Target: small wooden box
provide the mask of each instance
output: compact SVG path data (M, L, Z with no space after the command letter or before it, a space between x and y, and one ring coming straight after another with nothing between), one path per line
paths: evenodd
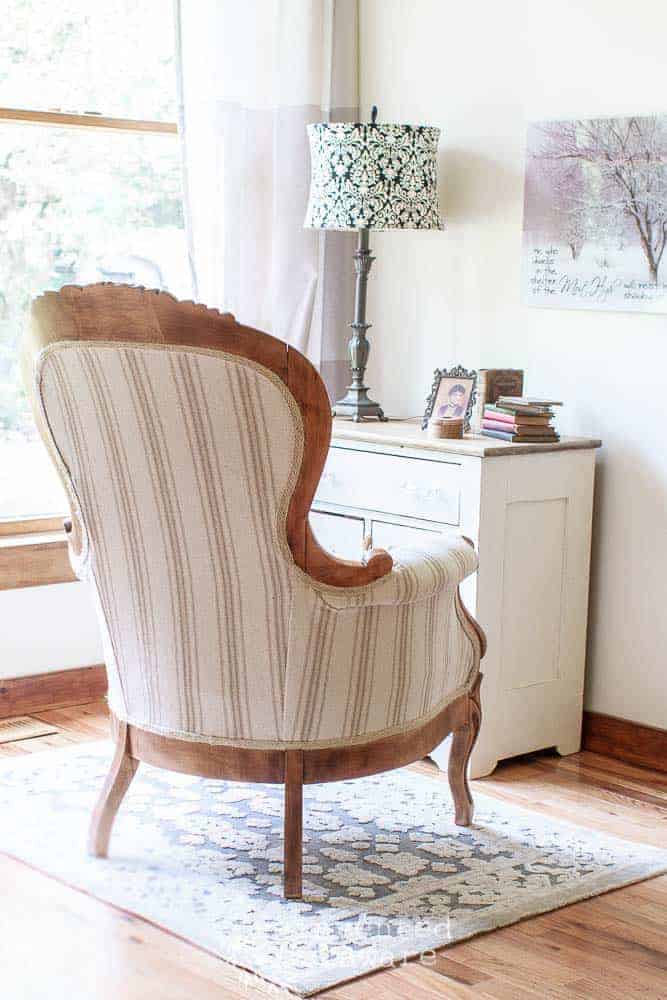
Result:
M463 418L449 418L445 419L431 418L428 424L428 436L437 439L463 439L464 422Z

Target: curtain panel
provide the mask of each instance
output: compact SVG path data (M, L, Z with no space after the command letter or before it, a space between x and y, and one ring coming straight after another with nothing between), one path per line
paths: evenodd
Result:
M179 112L184 168L184 203L194 291L197 301L233 312L239 321L273 334L300 349L319 369L333 398L339 397L348 381L347 343L353 304L353 266L354 234L303 229L311 172L306 126L311 122L358 120L358 0L176 0Z

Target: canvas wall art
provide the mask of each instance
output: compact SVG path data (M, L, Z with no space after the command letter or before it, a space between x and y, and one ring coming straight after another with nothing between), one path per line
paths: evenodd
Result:
M527 147L523 244L523 298L527 305L667 313L667 115L638 116L541 122L529 125Z

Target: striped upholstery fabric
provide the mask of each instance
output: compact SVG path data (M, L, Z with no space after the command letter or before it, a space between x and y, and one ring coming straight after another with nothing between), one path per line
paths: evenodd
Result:
M37 371L38 398L85 532L83 552L75 568L95 589L107 660L110 704L117 717L156 732L194 740L263 747L334 745L399 731L429 717L468 687L475 667L475 637L464 625L457 598L457 584L476 568L475 552L461 539L438 539L422 551L396 551L393 572L365 588L341 589L314 582L294 564L286 539L285 519L304 449L302 419L293 397L280 379L253 362L217 351L163 345L70 342L53 344L40 355Z
M400 605L423 601L455 587L477 569L477 557L471 545L461 536L451 538L437 536L424 547L409 549L392 549L394 568L391 574L378 580L373 586L345 591L338 588L326 597L327 603L336 608L359 607L374 605Z

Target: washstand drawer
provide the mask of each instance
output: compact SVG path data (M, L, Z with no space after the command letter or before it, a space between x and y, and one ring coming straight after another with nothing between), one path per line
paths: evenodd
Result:
M441 532L416 527L373 520L371 526L372 547L386 549L396 546L410 548L414 547L418 548L422 545L428 546L430 540L442 538Z
M340 558L358 562L362 559L364 534L364 519L332 513L311 511L309 517L311 527L317 540L323 548Z
M418 518L455 525L460 524L461 468L459 464L334 447L330 449L326 465L316 496L317 502L339 504L347 507L384 512L395 515Z

